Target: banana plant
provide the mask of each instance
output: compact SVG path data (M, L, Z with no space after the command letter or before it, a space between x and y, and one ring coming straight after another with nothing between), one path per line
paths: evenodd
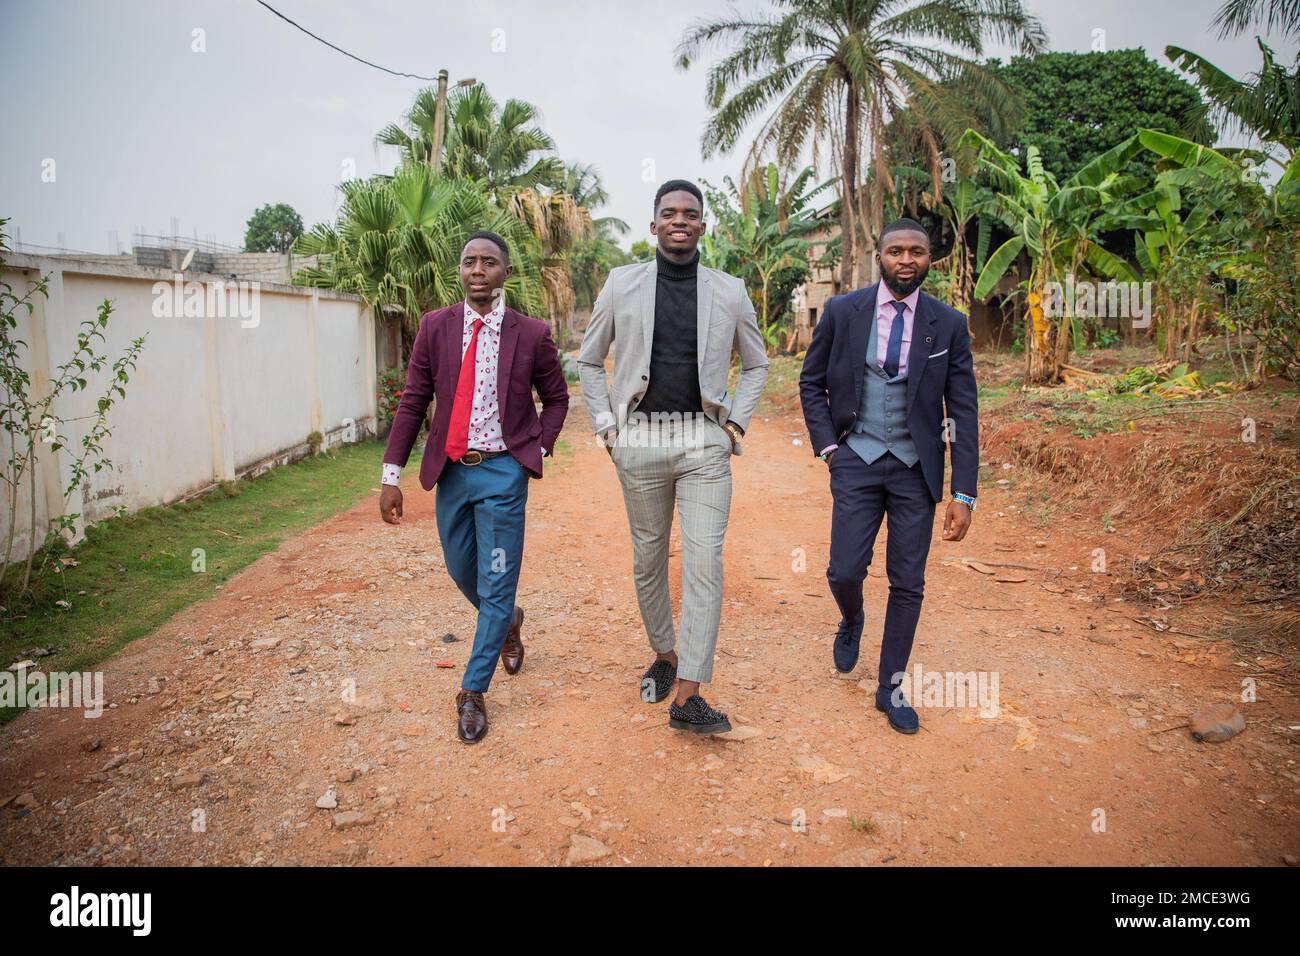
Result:
M956 182L945 191L938 210L954 230L954 244L951 254L953 278L950 305L969 317L976 271L984 268L992 221L995 214L995 194L968 176L959 176ZM973 251L966 236L972 219L978 219L977 247Z
M1128 221L1140 230L1139 262L1157 284L1157 300L1166 316L1163 330L1166 356L1188 360L1197 335L1200 315L1209 313L1210 285L1216 278L1234 278L1237 290L1230 299L1249 302L1257 309L1264 300L1244 277L1252 272L1242 264L1260 256L1260 247L1286 240L1285 222L1293 220L1296 197L1300 190L1300 172L1293 159L1276 185L1269 189L1257 175L1259 152L1250 150L1218 150L1163 132L1141 128L1138 141L1157 157L1161 169L1153 192L1133 200L1133 207L1147 206L1146 215ZM1262 328L1294 327L1293 311L1283 306L1267 315ZM1218 322L1226 330L1234 325L1220 309ZM1261 342L1270 333L1255 331ZM1272 267L1261 270L1276 276ZM1258 357L1253 375L1259 375Z
M1005 152L978 131L968 129L958 144L975 152L976 168L994 187L993 211L1013 236L992 253L976 281L973 298L985 301L1024 251L1030 256L1030 274L1025 283L1029 320L1026 332L1025 384L1043 385L1057 383L1079 331L1071 302L1066 298L1061 316L1051 316L1046 308L1053 285L1062 286L1069 275L1078 275L1085 266L1091 274L1106 280L1138 281L1131 266L1098 243L1104 213L1141 188L1142 180L1122 172L1143 147L1135 135L1096 157L1061 184L1043 165L1038 148L1027 146L1023 173L1018 158Z
M1212 158L1208 165L1219 173L1196 167L1165 169L1158 173L1152 189L1133 197L1103 219L1103 229L1133 231L1135 258L1145 278L1152 283L1156 300L1155 314L1159 322L1158 335L1163 341L1165 358L1188 361L1209 290L1202 259L1210 236L1209 228L1217 218L1216 203L1211 189L1217 175L1237 172L1235 165L1221 167Z

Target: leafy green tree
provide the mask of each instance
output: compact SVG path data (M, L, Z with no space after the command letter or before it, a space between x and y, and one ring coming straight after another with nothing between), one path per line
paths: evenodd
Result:
M28 529L27 553L20 582L0 594L8 604L27 595L37 550L44 551L38 574L44 572L53 553L72 540L81 514L68 511L75 491L84 490L88 476L113 467L102 445L112 433L107 420L113 406L126 398L125 387L136 369L145 337L135 337L112 363L102 350L114 304L106 298L98 306L96 318L81 321L70 356L47 376L29 376L31 346L19 337L21 317L30 323L37 298L49 298L49 274L34 278L28 291L18 296L9 283L0 279L0 435L8 455L0 464L0 483L3 487L3 512L7 527L0 565L0 585L4 585L11 563L19 520L20 498L26 485ZM42 543L37 532L37 465L43 447L54 453L64 449L65 467L54 479L62 485L62 509L48 516L49 528ZM95 414L67 420L56 410L70 402L69 396L92 387L91 375L99 376L93 384L100 390L94 401ZM0 275L4 275L5 253L9 250L5 228L8 220L0 217ZM82 434L75 442L64 433L70 425Z
M944 192L938 211L953 232L953 246L949 255L951 279L948 291L948 303L969 317L976 271L983 268L996 202L993 192L970 177L962 175ZM978 223L977 249L972 249L968 237L972 223Z
M1214 129L1197 113L1203 105L1196 87L1146 56L1141 48L1091 53L1053 52L1031 57L1015 57L1005 66L994 61L994 70L1024 98L1024 121L1011 129L1007 138L991 137L1002 148L1035 146L1046 169L1063 182L1090 161L1130 138L1139 127L1175 133L1208 145L1214 141ZM1135 164L1130 173L1141 174L1150 168Z
M929 150L926 166L938 174L940 138L953 142L984 113L1008 114L1016 110L1015 95L999 77L980 63L987 40L1017 44L1026 55L1045 49L1046 37L1041 25L1018 0L774 0L779 12L764 19L734 14L709 22L698 22L687 31L677 49L678 68L687 69L707 47L726 43L730 49L709 70L706 98L713 112L703 135L704 157L733 149L759 117L763 118L745 166L753 170L768 153L787 171L801 167L810 147L815 162L826 148L840 185L841 284L850 287L861 269L868 268L890 186L887 180L887 130L918 134ZM859 188L864 168L874 172L864 196ZM962 97L946 95L945 84L961 82Z
M606 198L594 168L577 166L567 170L554 154L555 142L538 124L541 116L533 105L513 98L500 105L480 83L453 91L447 102L447 132L441 158L434 164L433 141L436 122L436 92L432 87L420 90L405 118L406 126L391 123L376 136L377 143L397 147L403 155L403 168L437 166L436 176L446 181L475 184L495 207L512 217L522 229L515 264L517 271L525 261L539 285L534 314L547 317L554 327L557 342L564 343L576 300L569 260L573 249L590 239L594 228L589 212L565 187L583 190L593 202L603 203ZM609 228L617 228L618 220L609 220Z
M619 247L617 243L597 233L591 240L577 245L570 254L569 262L575 297L575 308L591 310L609 273L613 268L633 262L633 257Z
M655 257L655 248L647 239L641 239L633 242L630 248L630 255L634 261L643 262L647 262Z
M289 205L282 203L264 205L255 211L248 221L244 243L244 252L288 252L297 238L303 233L303 222L298 213Z

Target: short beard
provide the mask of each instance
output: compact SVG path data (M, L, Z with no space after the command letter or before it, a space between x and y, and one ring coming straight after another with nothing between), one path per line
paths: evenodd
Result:
M903 299L921 287L927 276L929 270L927 266L924 270L918 270L916 276L911 280L904 282L882 271L882 277L885 284L897 299Z

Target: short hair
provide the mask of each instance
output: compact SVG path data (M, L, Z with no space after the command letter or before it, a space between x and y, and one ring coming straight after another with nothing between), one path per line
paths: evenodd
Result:
M655 195L653 215L657 215L659 204L665 194L675 191L684 191L693 195L700 203L702 212L704 207L704 197L699 187L692 182L680 179L674 179L663 183L658 189Z
M502 253L506 263L510 262L510 255L508 247L504 238L494 232L486 230L479 230L470 235L462 246L462 255L466 246L475 239L485 239L496 245Z
M882 229L877 241L877 246L882 245L886 236L892 232L905 231L915 231L925 235L929 246L930 242L929 232L918 222L909 218L900 218L889 223Z

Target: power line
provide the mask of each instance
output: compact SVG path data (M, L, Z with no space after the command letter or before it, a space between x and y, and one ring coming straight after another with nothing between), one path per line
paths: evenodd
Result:
M351 53L313 33L278 11L262 0L256 0L259 4L283 20L314 39L339 52L363 64L395 76L410 78L432 82L436 82L436 78L409 73L398 72L364 59Z

